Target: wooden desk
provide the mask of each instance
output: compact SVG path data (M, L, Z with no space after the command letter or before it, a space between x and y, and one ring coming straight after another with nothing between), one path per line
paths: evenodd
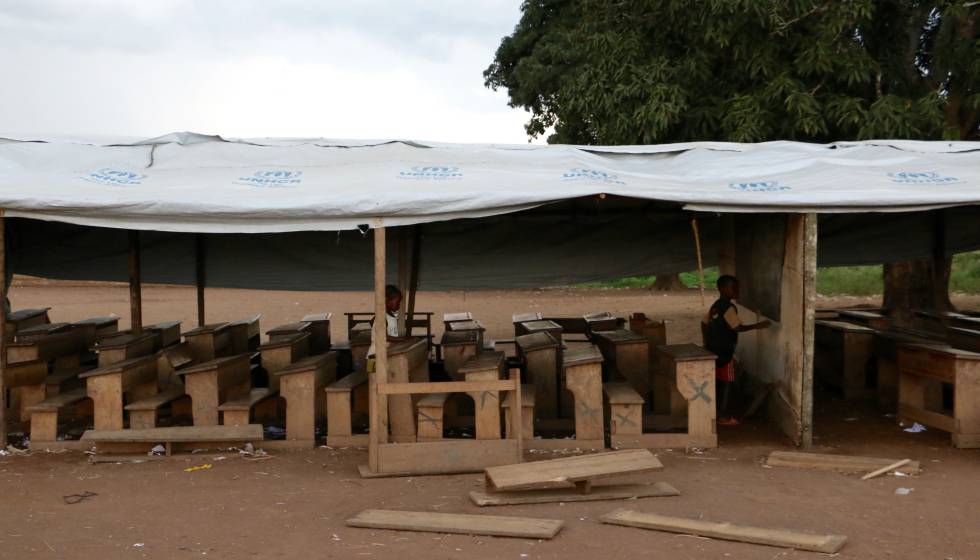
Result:
M184 333L184 339L196 363L202 363L210 361L222 356L226 356L229 351L230 341L229 333L227 329L228 323L220 322L201 326Z
M838 318L843 321L854 323L877 330L884 330L890 328L891 324L891 319L885 315L880 310L874 309L841 309L836 311Z
M309 355L309 333L300 333L302 334L283 335L275 341L271 341L260 346L261 363L269 376L269 390L274 391L279 391L279 377L274 375L278 371Z
M84 348L90 348L95 345L98 338L118 331L118 325L119 317L115 316L106 316L102 317L95 317L75 322L71 324Z
M474 316L469 312L458 312L454 313L445 313L443 316L443 321L445 329L450 330L450 324L455 322L459 322L472 321Z
M181 342L181 321L168 321L142 327L144 331L156 335L156 346L153 351L158 351L163 348L177 344Z
M15 363L27 361L41 360L54 363L53 370L58 371L77 368L79 364L81 348L77 336L71 330L67 330L32 339L27 342L12 342L7 345L7 363Z
M466 332L468 331L475 332L477 337L477 351L482 353L484 346L484 335L485 329L479 321L473 320L451 322L446 324L447 329L451 332Z
M635 313L630 316L630 330L646 338L648 342L648 348L650 380L652 393L651 408L655 414L664 415L670 415L670 396L673 384L673 380L668 372L659 370L657 366L657 360L653 349L658 346L667 344L666 320L653 320L646 317L644 313Z
M929 344L935 342L905 332L893 330L875 331L872 336L872 356L876 363L877 379L876 390L878 405L884 410L892 412L897 411L899 374L898 359L898 348L903 344L913 343L920 344ZM931 405L937 403L940 407L942 400L941 387L932 387L926 398L927 404Z
M36 309L25 309L12 312L6 316L5 335L8 342L13 340L14 336L18 330L41 324L51 323L47 312L52 308L47 307Z
M440 345L445 371L453 379L459 381L464 379L459 372L460 367L470 358L478 354L478 331L448 331L443 334Z
M604 358L610 381L626 381L646 400L650 399L652 384L650 376L650 360L649 341L644 337L629 330L620 329L616 330L600 331L593 333L593 340L600 350Z
M846 322L821 320L815 323L814 374L817 379L841 390L845 399L855 399L868 398L874 395L874 388L870 383L869 368L871 354L873 329Z
M194 426L219 426L219 405L226 401L244 398L249 395L251 386L250 371L250 361L248 353L234 356L218 358L201 364L183 369L177 372L184 380L185 392L192 398L192 416Z
M575 425L575 447L605 449L602 385L602 353L594 346L567 350L563 356L563 365L566 389L573 397L573 405Z
M250 317L232 322L227 324L224 331L227 335L227 345L226 355L231 355L255 352L258 348L260 344L260 335L261 331L260 322L261 314L257 314Z
M354 327L350 334L350 347L353 371L356 372L367 372L367 356L370 349L372 336L370 324L362 324Z
M970 329L958 327L949 327L948 329L950 346L973 352L980 352L980 328L976 329Z
M86 381L86 392L93 402L95 430L111 429L124 429L124 394L132 400L141 400L155 395L158 391L156 365L156 357L151 354L113 363L81 374L78 376Z
M899 418L905 422L915 421L951 433L953 446L960 448L980 448L980 353L933 345L906 344L899 347ZM930 410L925 400L926 388L930 382L953 385L954 399L952 411Z
M598 332L615 330L620 328L620 320L607 311L582 315L588 330L588 335L590 336Z
M512 321L514 328L515 338L527 333L523 328L522 323L542 320L542 314L537 312L532 312L528 313L518 313L512 315Z
M110 337L101 339L94 348L98 355L98 364L100 368L128 360L153 354L158 345L159 334L146 332L138 335L124 333Z
M8 404L12 411L16 412L20 421L25 422L30 420L30 408L48 398L47 391L48 365L47 360L32 360L7 364L3 371L3 386L11 391L11 398Z
M266 331L269 342L277 342L285 338L303 334L307 334L311 333L312 322L296 322L278 326Z
M333 314L328 312L326 313L310 314L303 317L302 322L309 323L310 327L309 331L311 336L310 341L310 351L312 355L325 353L331 349L331 342L330 323Z
M68 323L46 323L20 329L14 336L14 341L23 343L30 342L43 338L53 334L62 333L72 330L72 324Z
M317 425L322 426L325 419L324 400L320 396L324 388L335 381L336 373L337 355L333 352L306 357L277 371L271 375L278 378L280 394L286 402L286 440L309 442L311 448L315 446Z
M420 383L429 381L428 368L428 341L418 338L396 343L388 344L388 383ZM416 428L415 424L416 414L413 400L411 395L393 395L388 398L389 423L392 441L397 442L414 442L416 435Z
M559 384L559 370L560 366L559 356L561 352L560 344L553 336L546 332L542 331L519 336L515 339L519 356L524 366L523 379L533 385L534 390L532 394L537 414L543 418L557 418L560 407Z

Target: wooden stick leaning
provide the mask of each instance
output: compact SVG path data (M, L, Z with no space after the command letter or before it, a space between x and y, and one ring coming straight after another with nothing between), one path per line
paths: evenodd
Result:
M705 305L705 287L700 240L698 223L696 218L692 218L691 223L695 242L699 276L699 286L701 303L702 307Z
M863 476L860 480L868 480L887 473L892 470L897 469L911 462L911 459L903 459L892 464L871 472Z

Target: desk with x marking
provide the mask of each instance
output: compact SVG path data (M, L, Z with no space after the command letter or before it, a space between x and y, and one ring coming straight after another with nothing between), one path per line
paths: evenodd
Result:
M612 436L612 447L617 448L630 448L641 447L654 448L695 447L710 448L717 447L715 388L715 354L693 344L658 345L654 350L658 370L667 372L668 378L674 378L674 385L671 389L671 414L682 419L686 416L687 433L646 433L635 435Z

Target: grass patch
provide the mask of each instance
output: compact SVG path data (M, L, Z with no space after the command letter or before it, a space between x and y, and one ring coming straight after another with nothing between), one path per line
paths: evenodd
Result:
M863 296L878 295L883 293L882 265L878 265L866 266L822 267L817 270L817 293L824 295L848 295Z
M980 251L956 254L953 258L950 281L950 291L955 292L972 293L970 294L980 293Z

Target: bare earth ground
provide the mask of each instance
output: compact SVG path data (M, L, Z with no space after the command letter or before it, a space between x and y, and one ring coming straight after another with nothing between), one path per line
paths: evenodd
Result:
M820 392L816 404L816 451L918 459L925 473L913 478L883 477L863 483L854 475L762 467L761 461L772 449L790 449L788 442L761 418L734 428L720 428L721 448L698 454L676 450L659 452L665 471L636 478L640 481L663 480L679 488L682 496L631 501L479 508L470 504L466 494L483 483L478 475L361 480L355 467L366 462L366 451L321 448L302 452L277 452L266 461L246 461L233 452L208 452L149 463L89 465L78 452L0 458L0 558L516 558L661 558L788 559L819 558L819 554L604 525L596 521L602 514L623 507L686 517L848 535L841 558L938 558L972 559L980 557L980 451L950 449L948 436L936 430L908 435L870 405L847 403ZM656 296L641 290L545 290L533 291L419 294L419 309L437 312L471 310L488 326L491 336L509 337L511 312L537 310L572 315L601 310L623 314L635 311L672 319L669 342L695 340L701 305L696 292ZM345 528L343 520L366 508L379 508L507 515L564 519L566 528L551 542ZM208 320L230 320L261 311L263 328L285 323L311 312L369 310L370 294L265 292L209 289ZM16 308L51 306L54 321L111 313L129 316L125 287L29 283L16 285L10 294ZM144 319L149 322L182 318L189 329L195 316L193 289L144 287ZM62 496L94 491L98 495L76 505L65 505ZM876 302L866 298L838 298L820 305L851 305ZM958 297L957 305L977 309L980 297ZM212 463L212 469L184 473L186 467ZM897 487L914 488L909 496L894 495ZM341 340L342 321L334 321L334 336Z

